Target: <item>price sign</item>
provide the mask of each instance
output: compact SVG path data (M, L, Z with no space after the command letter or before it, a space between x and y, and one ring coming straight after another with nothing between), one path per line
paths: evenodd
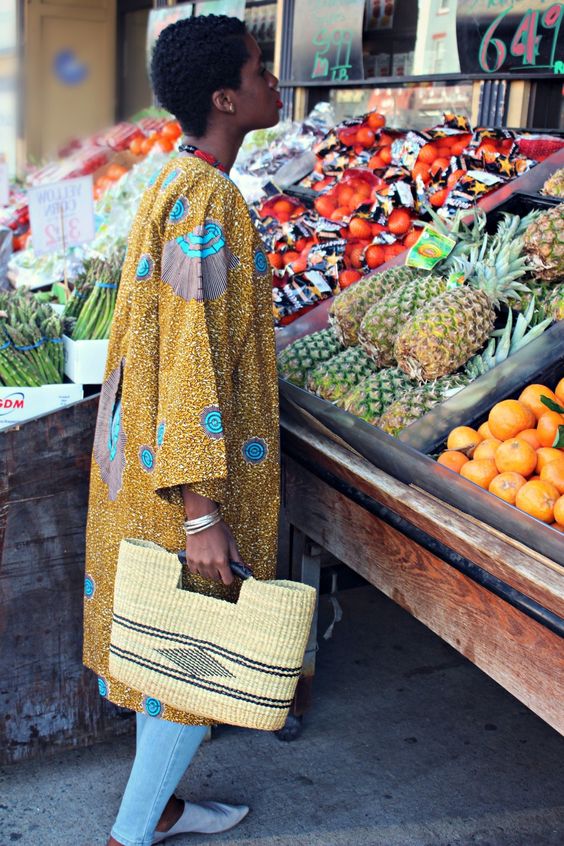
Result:
M295 0L293 40L292 45L292 76L295 81L333 81L337 83L349 80L359 80L364 78L362 55L362 28L365 0Z
M92 176L87 176L36 187L28 191L29 212L34 251L38 256L57 251L64 251L69 247L82 245L92 240L95 233Z
M494 3L490 0L459 0L457 12L457 35L462 73L509 73L513 74L534 72L554 74L564 74L564 3L551 0L500 0Z
M9 201L9 183L8 164L4 155L0 154L0 206L8 205Z

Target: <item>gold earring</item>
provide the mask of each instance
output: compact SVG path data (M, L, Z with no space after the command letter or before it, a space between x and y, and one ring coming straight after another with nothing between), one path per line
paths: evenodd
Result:
M234 105L232 104L230 104L230 113L234 113Z

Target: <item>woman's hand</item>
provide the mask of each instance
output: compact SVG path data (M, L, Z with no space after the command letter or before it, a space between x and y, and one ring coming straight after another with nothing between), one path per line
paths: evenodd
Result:
M229 565L229 560L242 561L234 538L228 526L222 521L196 534L188 536L186 546L187 566L191 574L198 574L207 579L220 580L227 585L231 584L234 578Z

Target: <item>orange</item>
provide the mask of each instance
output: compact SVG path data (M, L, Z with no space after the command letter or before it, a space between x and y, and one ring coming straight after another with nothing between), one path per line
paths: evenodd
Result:
M560 449L549 447L542 447L537 450L537 465L536 469L539 474L542 471L543 467L552 461L559 460L564 456L564 452Z
M531 476L530 476L528 480L526 481L539 481L540 479L540 475L536 474Z
M356 136L356 142L363 147L370 147L374 145L375 139L375 135L373 130L368 127L362 127L357 130Z
M497 448L503 443L501 441L495 438L486 438L481 442L479 443L474 452L473 458L478 459L494 459ZM536 454L535 459L536 461Z
M496 476L490 484L488 490L493 494L514 506L517 493L522 486L526 484L526 479L520 474L516 472L503 472Z
M553 522L554 516L554 507L559 497L558 490L550 483L542 480L529 481L518 490L515 503L519 509L544 522L549 523Z
M389 231L396 235L403 235L408 231L411 225L411 215L406 209L396 208L391 213L388 219L388 225Z
M528 406L534 414L537 420L546 412L550 409L541 402L541 397L544 396L556 402L558 401L556 394L551 390L545 386L540 384L531 384L525 388L519 397L519 401Z
M417 163L422 163L430 165L435 159L437 155L437 148L431 143L426 144L420 149L417 160Z
M392 160L391 145L387 145L380 148L379 153L382 160L386 164L390 164Z
M508 399L495 404L491 410L488 417L488 425L493 436L501 440L504 440L515 437L522 430L535 427L536 419L534 415L528 407L516 400Z
M335 211L336 206L334 201L332 197L326 196L322 196L317 198L314 202L315 207L317 211L321 216L326 218L330 218L331 214Z
M557 524L564 527L564 496L560 496L556 502L554 506L554 518Z
M447 449L464 451L471 459L475 449L482 440L481 436L474 428L463 426L453 428L450 433L447 440Z
M420 228L414 228L409 232L408 232L403 242L405 248L409 248L415 244L419 239L421 237L422 231Z
M273 267L276 269L282 269L284 266L282 255L279 253L273 252L268 253L268 258L271 265Z
M555 388L555 395L557 396L559 403L564 404L564 376L559 382Z
M564 453L561 459L550 462L541 469L540 476L541 480L550 482L555 486L562 496L564 493Z
M343 270L339 275L339 286L344 289L345 288L356 282L361 278L362 274L355 270Z
M564 425L564 415L558 413L553 411L548 411L539 418L537 425L537 433L542 446L545 447L552 447L556 441L559 431L559 427Z
M470 460L461 467L460 472L461 476L473 482L483 488L488 489L490 484L498 473L496 465L493 459L482 459L478 460Z
M370 269L376 268L384 262L384 248L379 245L372 245L367 248L365 256L366 263Z
M448 193L448 189L444 188L435 192L430 196L429 200L432 206L437 208L443 205L447 197Z
M551 527L552 528L560 532L564 533L564 525L563 525L556 522L551 524L550 523Z
M537 434L536 429L526 429L518 433L519 438L526 441L536 450L540 448L541 444Z
M493 438L491 431L487 422L484 422L479 426L477 430L483 439Z
M462 453L455 450L447 450L440 454L437 460L438 463L458 473L463 465L470 460Z
M429 183L430 179L430 173L429 166L422 162L417 162L414 166L412 170L412 174L413 180L420 176L425 186Z
M537 454L533 447L525 441L518 437L507 440L499 446L495 453L495 463L500 473L509 472L516 472L526 477L532 474L536 467L537 461Z

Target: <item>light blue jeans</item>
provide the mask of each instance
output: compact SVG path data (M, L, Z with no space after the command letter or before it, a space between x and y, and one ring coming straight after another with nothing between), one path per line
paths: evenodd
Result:
M156 827L168 800L175 790L207 732L207 727L183 725L137 713L136 718L136 753L130 775L111 835L124 846L151 846Z

